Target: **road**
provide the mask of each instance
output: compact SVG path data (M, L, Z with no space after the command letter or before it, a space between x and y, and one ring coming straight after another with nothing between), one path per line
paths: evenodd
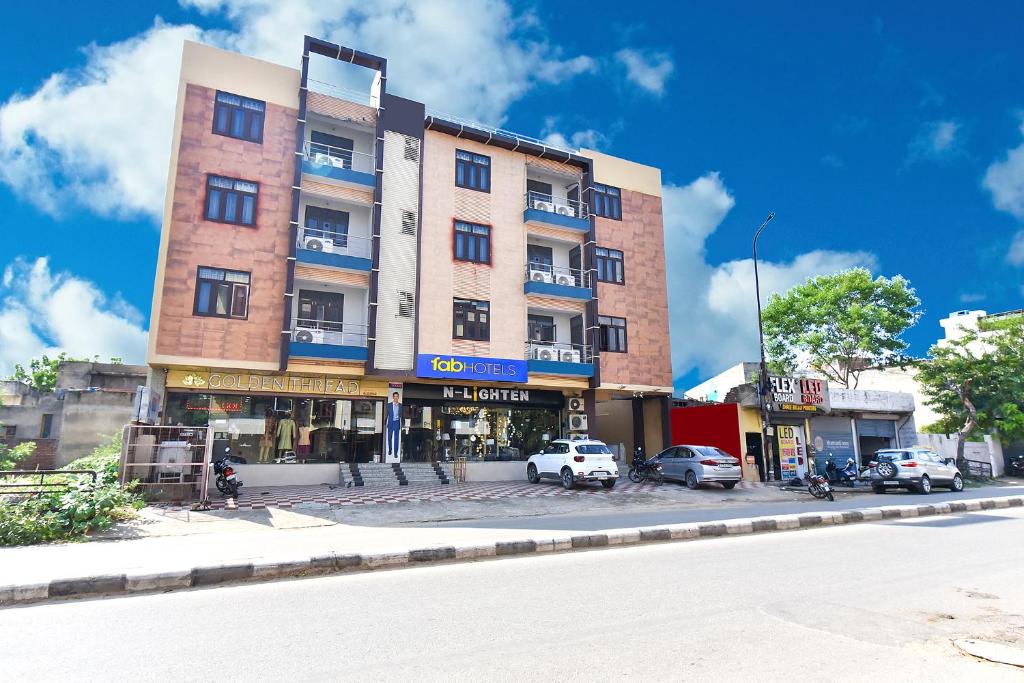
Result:
M965 636L1010 640L1024 647L1024 587L1020 580L1024 557L1024 509L1011 509L752 536L570 553L216 588L134 597L56 603L0 610L0 659L3 681L374 680L838 680L1021 681L1021 670L971 659L953 649L951 639Z
M987 497L1015 496L1024 494L1024 486L987 486L967 489L959 493L937 491L927 496L903 491L894 491L883 494L837 492L835 502L816 500L809 495L804 499L793 502L759 502L730 505L726 504L697 508L688 507L655 509L595 511L564 514L506 517L420 523L415 526L511 529L530 529L588 531L722 520L772 515L796 514L857 509L890 505L915 505ZM731 493L716 487L707 491L724 497ZM673 482L663 486L677 486ZM558 485L544 483L540 485Z

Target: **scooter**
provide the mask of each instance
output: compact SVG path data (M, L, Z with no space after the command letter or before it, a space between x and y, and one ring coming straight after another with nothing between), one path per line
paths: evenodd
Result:
M829 501L834 501L834 497L832 489L827 478L822 474L807 474L808 486L808 490L815 498L822 499L827 497Z
M835 484L841 484L847 486L855 486L859 473L852 459L849 459L845 468L840 470L834 462L829 460L826 465L826 476L829 482Z
M213 462L213 466L216 477L215 485L221 493L233 498L237 498L239 489L243 484L237 477L235 469L232 465L236 460L230 454L230 448L225 448L224 454L222 458Z

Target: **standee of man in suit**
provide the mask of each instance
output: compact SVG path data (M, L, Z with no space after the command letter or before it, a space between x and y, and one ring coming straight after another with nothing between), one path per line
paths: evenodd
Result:
M386 455L398 457L400 453L400 433L402 417L401 412L402 407L399 398L398 392L393 392L391 396L391 402L386 405Z

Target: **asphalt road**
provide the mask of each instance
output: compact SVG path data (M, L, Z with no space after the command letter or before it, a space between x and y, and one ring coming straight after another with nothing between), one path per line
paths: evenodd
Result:
M963 636L1002 640L1024 648L1024 542L1024 509L1010 509L722 539L579 552L217 588L124 598L74 601L0 610L0 676L4 681L379 680L683 680L954 681L1021 680L1021 670L968 658L950 644Z
M475 528L591 531L619 528L628 528L683 523L713 521L751 517L847 510L891 505L933 503L964 499L1024 495L1024 487L987 486L967 489L959 493L938 490L926 496L901 490L882 494L837 492L835 501L817 500L808 494L805 499L794 502L758 502L697 508L687 507L658 509L599 511L564 514L475 519L421 523L414 526L433 527L441 526ZM710 486L708 491L725 497L733 492ZM667 481L663 486L680 486ZM544 483L540 485L559 485ZM694 492L699 495L705 491Z

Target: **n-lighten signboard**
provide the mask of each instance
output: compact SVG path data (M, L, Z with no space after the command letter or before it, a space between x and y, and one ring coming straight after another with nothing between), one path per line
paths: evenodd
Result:
M527 383L528 378L526 360L500 359L476 357L457 356L446 354L419 354L417 358L416 373L418 377L457 380Z

